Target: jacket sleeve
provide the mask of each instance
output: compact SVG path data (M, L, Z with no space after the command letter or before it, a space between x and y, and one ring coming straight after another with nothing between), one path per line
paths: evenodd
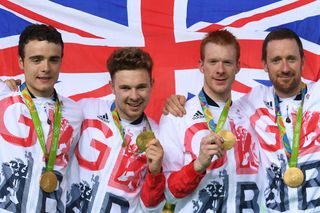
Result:
M165 202L164 196L165 184L165 177L163 173L163 172L156 174L152 174L148 172L144 183L142 187L142 189L140 197L141 201L141 205L145 212L161 212Z

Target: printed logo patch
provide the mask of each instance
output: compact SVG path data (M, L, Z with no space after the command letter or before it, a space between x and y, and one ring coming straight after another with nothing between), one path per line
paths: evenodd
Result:
M265 106L269 109L273 110L273 106L272 101L264 101Z
M97 117L101 120L105 122L109 123L109 119L107 113L103 115L98 115Z
M202 112L198 110L193 116L192 119L194 120L204 118L204 116Z

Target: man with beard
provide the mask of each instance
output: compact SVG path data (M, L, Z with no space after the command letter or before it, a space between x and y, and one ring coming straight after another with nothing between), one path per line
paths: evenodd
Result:
M271 212L311 212L320 211L320 200L317 192L319 187L320 177L318 174L320 170L319 152L320 150L318 145L320 129L318 125L320 112L319 111L320 100L318 94L320 87L319 82L307 84L303 83L301 79L301 74L304 64L304 54L301 40L296 33L288 29L277 29L270 32L265 39L262 48L262 60L265 70L268 74L273 86L269 87L262 86L255 88L248 94L243 97L239 103L238 110L243 110L244 113L250 120L251 125L259 137L259 147L261 159L261 165L262 177L266 177L264 180L264 192L267 210ZM272 167L279 167L280 175L280 180L275 189L273 177L278 179L276 175L270 173ZM273 193L274 198L270 200L270 193Z
M259 139L258 143L260 155L260 169L263 179L263 183L262 187L265 198L264 204L268 212L318 212L320 209L320 204L319 197L317 192L319 187L320 180L319 173L320 168L319 153L320 150L318 145L320 129L318 124L320 116L319 108L320 102L318 94L320 87L319 82L306 84L301 81L301 74L304 64L304 54L301 40L297 34L288 29L281 28L273 30L268 34L263 43L262 54L262 61L265 70L268 74L273 86L271 87L260 86L255 88L249 93L236 102L232 109L241 113L243 117L247 117L251 126L257 134ZM178 107L170 104L184 102L182 98L169 101L167 105L171 111L177 113Z

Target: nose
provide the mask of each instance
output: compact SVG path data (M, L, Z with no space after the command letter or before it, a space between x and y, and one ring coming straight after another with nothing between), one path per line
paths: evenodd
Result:
M284 59L282 62L282 72L289 72L290 68L289 70L289 65L288 61Z
M219 61L217 65L218 66L217 73L222 74L226 71L225 70L224 63L221 61Z
M50 69L50 65L48 60L43 60L41 70L43 72L48 72Z
M138 100L140 96L137 89L133 88L132 90L131 88L130 95L130 99L134 100Z

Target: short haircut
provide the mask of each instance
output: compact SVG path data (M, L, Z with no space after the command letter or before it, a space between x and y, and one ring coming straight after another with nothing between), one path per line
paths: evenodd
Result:
M25 56L25 45L30 41L35 41L33 40L42 41L46 41L60 45L62 48L62 53L61 58L63 54L64 45L61 34L53 27L48 25L42 24L34 24L27 26L20 35L19 40L18 54L23 60Z
M113 80L115 73L122 70L130 70L143 69L147 70L151 80L152 75L152 71L153 63L152 59L149 53L146 52L139 48L133 47L126 47L124 48L120 48L114 51L108 59L107 62L107 68L110 73L112 81Z
M304 53L302 43L298 35L293 31L289 29L285 28L280 28L273 30L268 34L263 43L262 50L262 60L265 61L266 61L267 55L267 46L270 41L274 40L293 39L297 42L299 48L299 52L302 59L304 58Z
M235 47L236 51L236 59L239 60L240 56L240 47L239 43L236 38L233 34L226 30L217 30L215 31L209 32L201 42L200 49L200 56L201 60L204 60L204 51L206 44L211 43L213 43L219 45L232 45Z

